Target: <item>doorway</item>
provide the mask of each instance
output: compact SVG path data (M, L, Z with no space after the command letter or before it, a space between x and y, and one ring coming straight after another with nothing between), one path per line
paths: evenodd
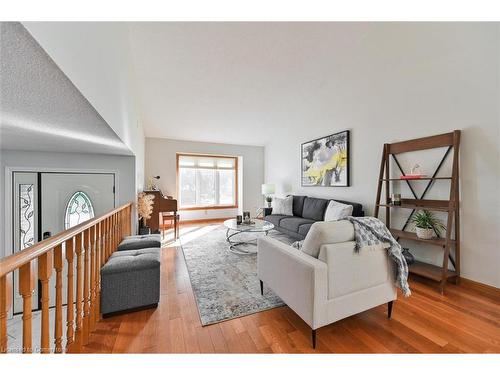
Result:
M14 171L12 180L13 214L13 251L18 252L45 238L52 236L93 217L97 217L115 208L115 173L37 172L18 172ZM22 299L19 295L17 277L17 271L14 275L13 302L13 310L14 314L22 312ZM49 286L51 307L55 302L55 278L51 277ZM39 287L36 287L33 297L33 309L39 309ZM63 270L63 303L66 303L66 286L67 264ZM37 279L37 265L35 260L32 265L34 278Z

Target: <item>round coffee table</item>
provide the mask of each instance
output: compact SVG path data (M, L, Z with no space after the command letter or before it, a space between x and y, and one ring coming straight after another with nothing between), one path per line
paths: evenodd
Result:
M257 238L241 241L234 242L232 239L233 236L244 233L264 233L267 235L269 231L273 229L274 225L271 223L263 220L257 219L252 219L252 224L237 224L236 219L229 219L224 222L224 226L227 228L226 235L226 239L229 244L229 251L230 251L236 254L246 255L258 253L255 247L255 251L244 249L243 250L242 245L257 245ZM234 233L230 233L231 230Z

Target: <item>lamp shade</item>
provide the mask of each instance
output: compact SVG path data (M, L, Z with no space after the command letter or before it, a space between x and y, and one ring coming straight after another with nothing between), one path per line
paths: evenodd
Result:
M274 194L275 192L275 185L273 184L262 184L261 190L263 195L267 195Z

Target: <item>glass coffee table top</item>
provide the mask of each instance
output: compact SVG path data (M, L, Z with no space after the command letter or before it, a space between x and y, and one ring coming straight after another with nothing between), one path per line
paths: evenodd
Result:
M236 219L229 219L224 222L224 226L227 228L226 235L226 239L229 245L229 250L234 253L244 255L253 254L257 254L256 244L257 246L257 237L253 238L249 238L239 241L234 241L233 238L235 235L247 233L264 233L267 235L268 231L272 230L275 226L271 223L260 219L252 219L252 224L237 224ZM254 249L250 248L254 246Z
M236 231L243 232L265 232L270 230L274 228L274 225L270 222L259 219L252 219L252 224L237 224L236 219L229 219L224 222L224 226L229 229Z

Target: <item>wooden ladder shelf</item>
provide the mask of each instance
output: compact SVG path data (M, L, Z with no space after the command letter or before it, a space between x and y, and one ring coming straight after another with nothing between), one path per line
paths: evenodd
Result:
M460 138L460 131L456 130L449 133L388 144L384 145L380 168L375 208L375 217L379 217L380 207L385 208L385 217L386 225L397 240L404 239L441 247L444 251L442 265L438 266L417 261L408 267L410 272L439 282L442 294L447 280L454 279L458 283L460 274L460 223L459 200L459 167L458 163ZM411 184L412 180L396 178L391 178L390 171L391 157L403 177L405 174L397 158L397 154L438 148L447 147L446 151L438 166L432 176L418 179L418 181L428 181L425 189L421 195L417 195ZM438 237L428 240L418 238L415 233L405 230L416 210L447 212L446 236L442 238ZM424 199L434 182L441 180L451 180L449 200L436 200ZM401 199L401 205L392 205L390 197L391 183L395 183L400 181L405 181L413 196L413 199ZM411 213L401 229L391 228L391 209L410 209ZM450 177L436 177L450 152L452 155L452 172ZM385 199L381 204L382 189L384 185ZM448 269L449 261L453 265L454 271ZM450 237L454 228L455 239ZM451 252L452 247L454 248L454 256Z

